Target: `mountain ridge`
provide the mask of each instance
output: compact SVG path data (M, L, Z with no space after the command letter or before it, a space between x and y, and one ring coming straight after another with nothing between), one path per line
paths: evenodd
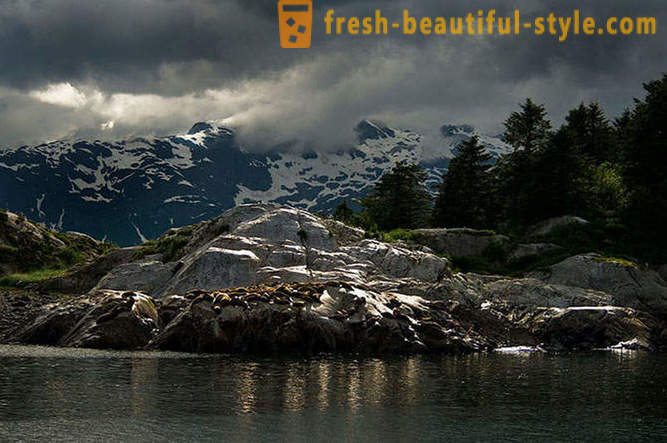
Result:
M436 158L428 153L422 135L412 131L392 128L378 121L364 120L356 126L357 144L337 153L293 152L277 147L264 153L249 152L239 143L233 130L211 122L197 122L188 132L162 137L138 137L117 141L59 141L0 152L0 206L25 215L55 229L82 232L123 245L128 245L156 237L166 229L194 223L217 215L229 208L244 203L273 202L315 211L329 211L342 201L360 198L378 178L398 161L421 163L429 173L428 185L435 189L458 143L477 132L469 125L446 125L441 128L443 150ZM495 157L510 150L498 137L480 135L482 142Z

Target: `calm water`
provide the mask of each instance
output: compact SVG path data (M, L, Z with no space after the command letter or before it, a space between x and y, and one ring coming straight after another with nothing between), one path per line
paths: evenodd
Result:
M527 354L515 355L496 354L454 358L427 356L380 359L324 356L316 358L250 358L141 353L125 353L0 346L0 440L143 440L309 441L538 440L606 441L611 440L667 440L667 355L603 352L562 355Z

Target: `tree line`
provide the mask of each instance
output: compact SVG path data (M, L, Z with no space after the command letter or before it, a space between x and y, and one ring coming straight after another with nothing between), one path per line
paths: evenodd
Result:
M652 250L654 259L666 259L667 237L662 229L667 218L667 74L660 79L644 84L646 98L638 100L619 117L609 120L598 103L583 103L570 111L559 128L554 129L544 106L528 99L504 121L504 141L513 147L513 151L493 161L476 136L458 145L435 198L426 185L427 174L419 165L400 163L383 175L366 196L359 201L361 211L355 214L346 201L333 211L335 218L360 225L368 230L388 231L400 228L408 229L426 227L465 227L496 230L503 233L519 235L531 224L554 216L577 215L605 226L614 226L628 238L638 256Z

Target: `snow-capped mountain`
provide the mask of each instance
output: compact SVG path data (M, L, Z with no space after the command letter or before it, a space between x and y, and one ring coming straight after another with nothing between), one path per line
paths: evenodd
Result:
M435 190L457 144L475 134L474 127L464 126L442 126L442 156L427 156L422 136L412 131L390 128L381 123L364 120L356 128L359 143L350 149L335 153L296 153L275 149L263 154L248 153L237 142L232 130L209 123L196 123L188 133L159 138L139 138L111 143L99 141L54 142L37 146L0 150L0 206L61 230L84 232L125 245L156 237L170 227L193 223L215 216L236 204L261 201L284 203L315 211L328 211L344 200L353 200L363 196L377 179L398 161L421 163L429 173L429 183ZM510 150L498 137L479 136L490 153L499 155Z

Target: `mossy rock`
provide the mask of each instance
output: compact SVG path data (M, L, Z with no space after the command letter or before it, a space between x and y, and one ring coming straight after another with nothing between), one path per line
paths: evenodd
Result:
M596 257L595 260L599 262L613 263L616 264L637 269L640 267L637 264L630 260L622 258L614 257L606 257L602 256L600 257Z

